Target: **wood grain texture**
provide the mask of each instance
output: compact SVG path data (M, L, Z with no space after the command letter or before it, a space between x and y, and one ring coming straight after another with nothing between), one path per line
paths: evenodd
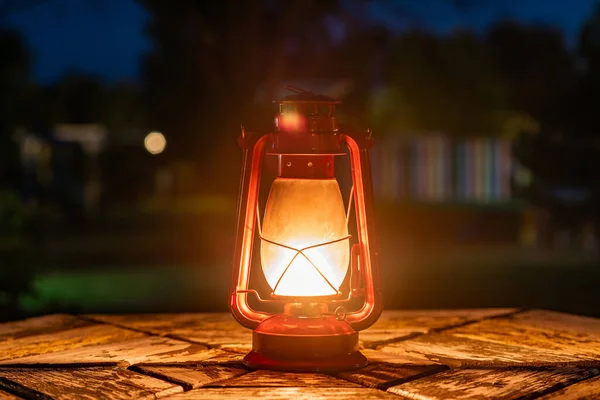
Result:
M556 352L497 343L469 339L442 334L429 334L412 339L383 346L378 350L385 352L393 353L404 357L436 362L455 367L482 366L564 366L568 365L589 366L600 366L600 360L591 358L584 358L567 354L561 355Z
M512 319L530 326L535 326L553 330L562 331L579 332L583 334L595 337L600 336L600 319L544 310L531 310L520 314Z
M181 385L187 390L198 388L206 385L213 384L223 381L248 373L247 369L218 365L204 365L200 364L195 366L141 366L137 368L147 374L157 378L170 381Z
M114 343L120 342L137 338L144 337L146 334L103 324L94 324L55 332L40 334L33 336L27 336L16 339L0 342L0 360L7 360L36 355L58 352L103 344Z
M181 386L130 371L125 369L93 367L94 368L66 369L62 368L44 369L19 368L11 369L0 369L0 377L53 398L67 399L151 399L163 397L184 391Z
M206 400L250 399L255 398L263 400L347 400L353 399L368 400L399 400L399 397L386 392L374 389L358 387L359 388L346 388L342 387L334 388L304 387L265 387L255 388L250 387L246 388L202 388L190 391L169 397L169 399L180 400L188 399L193 400L201 399Z
M370 349L364 349L360 352L368 359L370 363L385 363L403 366L417 366L436 365L440 365L439 362L426 359L420 354L414 356L407 352L399 352L399 354Z
M223 344L218 346L218 348L228 351L241 354L246 354L252 350L252 343L246 343L244 344L238 343L234 344Z
M0 343L7 340L15 340L23 337L50 333L72 328L79 327L92 324L91 322L83 320L71 315L63 314L54 314L40 317L31 318L19 321L9 322L0 324Z
M200 362L204 365L234 365L242 363L245 353L235 353L227 351L219 350L212 350L213 354L208 358Z
M461 325L466 323L516 312L516 309L506 308L494 308L490 309L444 310L416 310L394 311L384 311L379 319L373 326L359 334L360 341L364 347L370 348L382 343L407 338L419 333L427 333Z
M589 358L600 358L600 321L592 318L583 317L548 311L534 310L508 317L484 321L450 330L445 333L460 337L490 342L522 346L535 349L540 349L557 354L567 354L574 357Z
M469 399L525 399L534 398L545 393L577 382L599 373L599 369L575 368L559 368L543 370L512 369L472 369L452 370L414 381L389 388L388 391L404 397L415 398L422 400Z
M199 362L222 354L221 350L209 350L206 346L155 336L147 337L109 344L93 346L34 356L2 361L0 365L18 365L25 364L29 365L40 364L44 365L55 364L69 364L74 363L83 364L106 363L119 363L123 365L130 365L142 363L154 363L158 362L171 363L188 363Z
M594 378L585 380L541 397L540 400L596 400L600 399L600 376Z
M444 366L400 366L388 364L371 364L359 369L338 373L336 376L364 386L384 390L391 386L417 379L443 371L448 368Z
M91 315L87 317L95 320L135 329L157 335L173 337L213 346L226 345L251 345L251 330L244 328L228 313L184 313L182 314L147 314L125 315Z
M359 388L360 385L341 379L322 374L312 373L296 373L259 370L225 381L223 381L210 386L237 387L309 387L332 388L350 387Z

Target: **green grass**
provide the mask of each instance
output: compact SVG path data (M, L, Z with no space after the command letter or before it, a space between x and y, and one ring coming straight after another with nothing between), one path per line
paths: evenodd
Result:
M226 278L212 270L170 266L146 268L139 266L128 268L102 268L70 270L50 272L37 276L34 282L35 295L22 298L21 304L26 314L37 314L58 311L81 313L106 312L161 312L187 310L225 310L227 294Z

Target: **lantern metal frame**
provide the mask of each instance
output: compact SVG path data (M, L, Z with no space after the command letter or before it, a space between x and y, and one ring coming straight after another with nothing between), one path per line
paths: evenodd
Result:
M237 234L230 286L230 308L233 315L240 324L253 330L253 351L245 357L245 362L252 367L305 371L327 371L354 368L365 364L367 359L358 352L358 331L366 329L377 320L382 310L382 297L380 289L377 240L375 235L372 186L369 155L373 142L371 131L360 134L338 133L336 120L328 132L311 133L312 140L320 141L316 152L310 153L301 148L295 153L294 146L302 142L302 138L281 131L260 136L247 133L243 129L238 141L243 151L242 171L239 192ZM280 171L283 160L293 157L310 160L311 171L333 177L333 156L340 155L339 146L343 142L349 151L352 181L346 214L346 225L349 221L352 207L354 207L357 231L357 242L350 247L349 284L346 296L339 288L335 288L303 251L345 240L350 240L351 235L299 249L272 241L262 235L259 204L259 190L265 155L278 155ZM304 256L337 293L325 296L288 296L274 295L277 285L272 290L270 298L262 298L257 290L250 288L250 276L252 264L252 252L257 231L259 239L276 245L285 247L296 252L288 267L297 256ZM337 307L334 313L324 312L312 317L270 313L252 308L249 302L250 294L261 304L272 303L296 303L332 304ZM363 300L361 307L353 311L346 311L342 305L362 296ZM303 171L292 171L298 177L302 177ZM282 326L295 326L285 331ZM287 138L293 139L287 147ZM323 101L329 104L336 104L330 101Z

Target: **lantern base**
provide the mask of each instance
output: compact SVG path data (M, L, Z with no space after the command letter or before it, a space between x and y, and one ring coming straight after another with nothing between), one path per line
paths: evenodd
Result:
M324 316L311 318L299 317L282 314L274 316L262 322L253 332L253 350L244 357L244 364L252 368L302 372L331 372L352 369L364 366L369 362L358 350L358 334L350 325L331 316Z

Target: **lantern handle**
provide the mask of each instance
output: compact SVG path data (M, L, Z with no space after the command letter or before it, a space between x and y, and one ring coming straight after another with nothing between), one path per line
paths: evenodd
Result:
M312 92L298 87L294 85L284 85L284 89L298 94L313 94Z
M274 314L254 310L248 303L248 294L255 228L258 215L257 208L260 183L260 177L265 146L269 135L264 135L257 138L245 132L238 139L243 151L243 159L240 186L240 194L237 211L238 215L236 245L232 267L230 286L230 310L237 321L247 328L254 329L263 321Z
M358 311L347 313L345 320L356 330L362 330L367 328L377 321L382 311L382 297L380 286L377 240L374 227L374 215L373 194L369 156L369 149L372 145L372 138L367 136L358 140L346 134L342 134L341 137L348 147L350 156L353 183L354 205L355 210L359 245L358 252L360 256L362 279L364 286L364 304Z

